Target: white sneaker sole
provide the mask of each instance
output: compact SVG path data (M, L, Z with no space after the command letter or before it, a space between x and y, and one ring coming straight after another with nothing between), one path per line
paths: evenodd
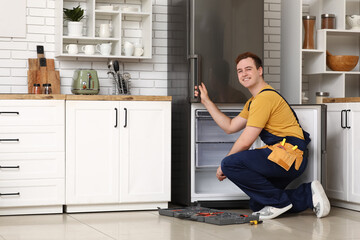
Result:
M289 204L289 205L283 208L273 208L276 209L276 212L272 213L274 214L264 216L264 215L259 214L259 220L268 220L273 219L284 213L290 209L291 209L293 205L291 204Z
M329 214L331 206L330 207L330 203L322 186L320 182L316 180L311 183L311 188L313 196L313 203L315 208L315 205L319 204L318 211L315 211L316 214L318 218L321 218L326 216Z

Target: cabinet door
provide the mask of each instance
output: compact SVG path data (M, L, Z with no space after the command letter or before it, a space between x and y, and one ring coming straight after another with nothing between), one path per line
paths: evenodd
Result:
M121 110L120 125L121 129L120 134L120 150L121 154L120 173L120 202L141 202L170 201L170 181L171 125L171 102L133 102L120 102Z
M347 181L348 177L347 170L348 163L347 158L347 140L346 138L348 129L342 127L341 124L345 125L345 113L341 111L346 109L346 104L338 104L332 103L327 105L327 161L325 161L325 185L326 191L330 199L331 198L341 200L347 200L347 188L348 184Z
M96 203L111 203L118 202L118 180L118 171L119 167L118 160L119 131L117 123L118 102L106 101L67 101L66 106L66 174L66 204L76 204L81 203L85 204Z
M349 165L349 195L348 193L349 198L348 200L352 202L360 203L360 149L359 145L360 141L360 125L359 127L360 119L360 103L349 103L349 108L350 112L348 113L349 123L350 129L348 129L348 143L349 149L348 153Z

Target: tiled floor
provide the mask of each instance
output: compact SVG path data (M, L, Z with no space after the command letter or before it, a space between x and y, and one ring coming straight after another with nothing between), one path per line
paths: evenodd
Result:
M330 216L318 220L310 210L299 214L288 214L273 220L264 221L261 225L240 224L236 225L219 226L158 215L157 211L117 212L103 213L69 214L41 215L21 216L0 216L0 240L58 240L62 239L81 240L153 240L206 240L259 239L294 240L299 239L303 240L316 239L360 239L360 212L352 211L333 207ZM247 214L250 210L230 210Z

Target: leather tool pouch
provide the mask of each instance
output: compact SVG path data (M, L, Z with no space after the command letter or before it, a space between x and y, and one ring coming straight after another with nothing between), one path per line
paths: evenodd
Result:
M287 171L289 170L294 163L295 161L295 169L298 170L301 164L303 157L303 153L301 150L297 149L293 150L293 145L289 144L290 143L285 143L283 147L283 145L279 144L281 143L270 146L267 147L272 150L272 152L268 157L268 159L279 165Z

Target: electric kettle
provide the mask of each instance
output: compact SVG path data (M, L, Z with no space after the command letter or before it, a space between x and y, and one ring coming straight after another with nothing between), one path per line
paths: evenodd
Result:
M74 72L71 92L74 94L82 94L87 95L94 94L94 95L99 93L99 89L100 89L98 77L96 70L90 69L79 69Z

